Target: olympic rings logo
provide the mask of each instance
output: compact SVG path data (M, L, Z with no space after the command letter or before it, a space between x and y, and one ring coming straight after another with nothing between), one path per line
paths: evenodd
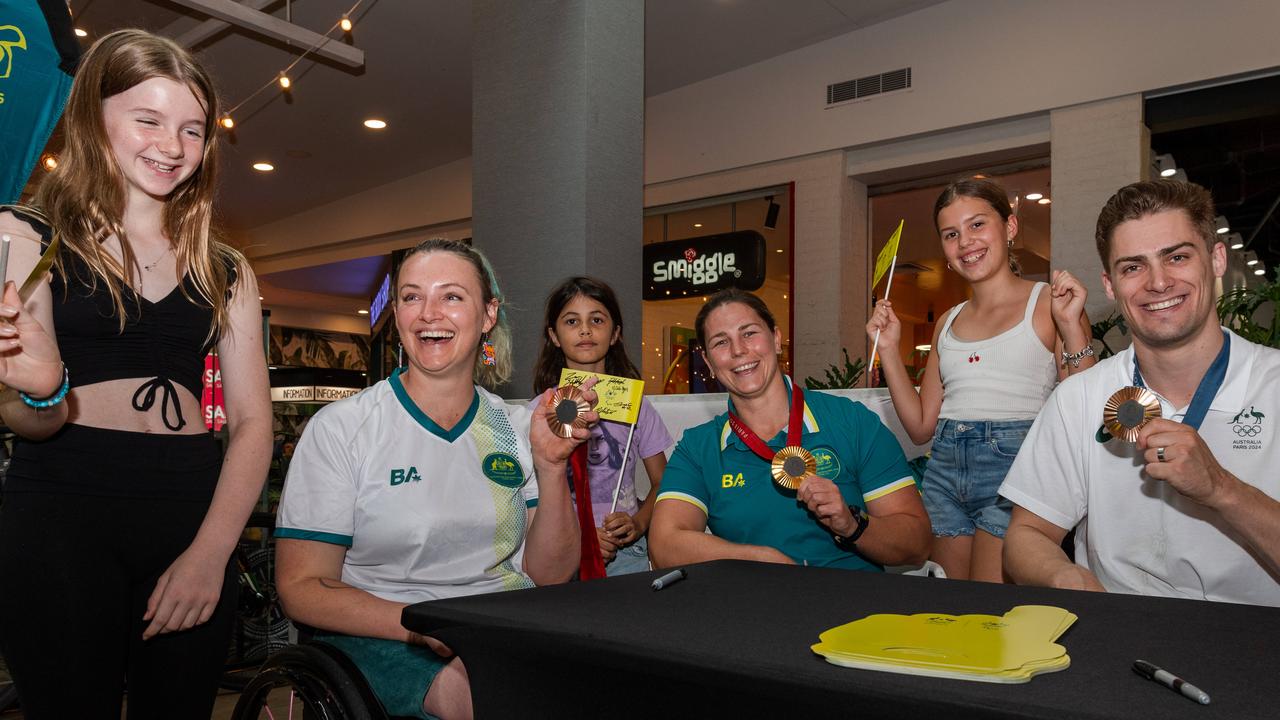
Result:
M1255 425L1236 425L1233 427L1234 431L1238 436L1245 437L1253 437L1260 433L1262 429L1259 425L1253 424Z

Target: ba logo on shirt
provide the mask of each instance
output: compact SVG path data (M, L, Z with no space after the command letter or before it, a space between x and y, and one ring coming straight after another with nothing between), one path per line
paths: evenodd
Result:
M518 460L514 457L505 453L491 453L485 457L482 463L482 472L490 480L500 485L511 488L519 487L524 482L524 475Z
M411 481L418 482L422 479L415 466L411 466L406 469L392 469L390 473L390 486L397 486Z

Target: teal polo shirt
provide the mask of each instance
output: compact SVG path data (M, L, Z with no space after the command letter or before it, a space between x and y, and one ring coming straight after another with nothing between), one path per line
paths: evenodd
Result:
M707 526L717 536L736 543L775 547L798 564L878 571L882 568L858 555L838 549L827 531L796 498L796 492L783 489L773 483L769 463L755 454L731 431L727 412L684 433L666 467L657 501L683 501L700 508L707 516ZM848 505L865 509L867 502L915 484L899 443L874 412L849 399L814 391L805 392L803 447L815 455L818 475L834 481ZM766 443L775 451L785 446L785 429Z

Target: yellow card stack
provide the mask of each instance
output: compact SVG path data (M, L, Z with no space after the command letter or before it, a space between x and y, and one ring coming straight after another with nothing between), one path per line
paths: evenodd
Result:
M1057 607L1029 605L1015 607L1002 616L926 614L906 615L878 614L827 630L820 635L820 642L812 646L812 650L833 664L870 670L997 683L1026 683L1034 675L1066 669L1071 661L1064 648L1054 642L1078 619L1074 614Z

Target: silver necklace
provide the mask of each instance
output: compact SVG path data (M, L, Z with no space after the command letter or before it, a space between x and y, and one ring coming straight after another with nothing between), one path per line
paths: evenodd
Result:
M151 271L155 267L172 251L172 247L170 246L163 252L152 262L149 264L145 264L142 266L144 270Z

